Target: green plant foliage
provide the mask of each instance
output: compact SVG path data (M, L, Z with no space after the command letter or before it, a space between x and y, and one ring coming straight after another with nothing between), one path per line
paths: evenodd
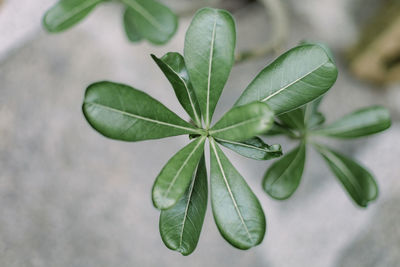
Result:
M134 43L139 42L143 39L138 30L138 26L136 24L135 18L135 14L132 10L131 8L126 8L124 12L123 19L124 28L126 35L130 41Z
M110 138L126 141L136 141L161 138L192 133L200 133L200 131L190 124L179 117L159 102L145 93L125 85L105 81L92 84L87 89L85 95L85 100L83 106L83 111L87 120L97 131Z
M123 16L123 23L126 35L129 41L134 42L138 42L145 39L154 44L158 45L167 43L176 32L178 24L177 17L169 8L155 0L121 0L121 3L126 7ZM110 0L61 0L47 11L43 18L43 23L44 27L48 32L55 33L61 32L67 30L81 21L99 4Z
M220 148L220 144L246 157L259 160L265 160L282 156L281 145L268 145L256 136L265 133L277 125L274 121L274 112L270 105L281 111L287 111L306 104L310 99L317 98L326 91L336 78L336 68L323 49L316 45L301 46L290 51L290 60L280 60L274 62L272 67L267 67L261 76L270 77L274 82L285 77L285 82L303 78L313 84L305 83L295 86L283 83L278 96L273 101L245 98L246 102L232 108L215 124L211 125L213 113L233 65L236 36L234 20L227 11L205 8L197 12L186 34L184 56L177 53L168 53L161 58L151 55L173 87L178 100L191 118L193 123L186 122L159 102L143 92L128 86L111 82L98 82L87 88L83 105L83 111L87 120L94 129L105 136L117 140L136 141L188 134L191 142L174 155L162 169L153 186L152 197L154 206L161 210L160 223L159 227L162 239L168 248L178 251L185 255L192 253L198 242L206 208L208 191L204 158L204 145L207 139L210 145L210 176L211 200L214 218L220 232L229 243L240 249L248 249L262 242L266 229L266 219L259 201L238 171L233 166ZM317 63L307 58L317 56L320 64L316 75L306 76L308 69L302 70L298 67L302 65L316 67ZM260 88L258 94L265 96L272 92L270 86ZM281 115L282 124L285 120L285 115ZM285 126L279 126L285 131Z
M131 19L136 27L137 33L145 39L149 41L154 44L163 44L169 41L175 33L177 29L177 17L169 8L162 4L157 1L151 0L121 0L128 8L131 14L132 14Z
M299 146L272 164L266 173L263 180L263 188L268 194L274 198L279 199L286 199L292 195L295 191L300 183L301 177L303 173L305 162L306 153L305 144L301 143Z
M79 22L85 18L99 3L104 2L104 0L61 0L59 2L46 12L43 18L43 24L46 30L53 33L63 31L71 27Z
M214 218L220 232L225 239L234 246L241 249L247 249L261 243L264 237L266 226L266 222L263 210L258 200L238 171L233 166L212 138L210 143L211 165L211 200Z
M282 156L282 150L281 145L277 144L273 145L269 145L265 143L259 137L255 137L242 142L238 142L221 139L216 139L217 142L223 146L228 148L243 156L253 159L258 160L267 160L278 157Z
M347 115L333 123L322 128L315 133L327 136L341 138L355 138L365 136L383 131L390 127L391 123L389 111L383 107L378 106L374 106L361 109Z
M202 125L201 120L201 114L199 105L194 91L188 75L183 56L178 53L173 53L168 53L160 59L153 55L151 56L157 64L170 82L175 92L176 97L182 106L199 128Z
M197 12L186 34L184 50L184 56L187 62L188 72L198 98L207 129L210 125L212 116L215 108L234 63L234 54L236 42L235 22L229 13L223 10L218 10L209 8L205 8Z
M171 158L161 171L156 180L153 187L153 191L152 193L154 206L162 210L168 209L175 205L187 189L188 185L189 185L193 174L204 150L204 144L206 137L202 136L197 138Z
M241 105L255 101L266 102L277 115L281 114L299 107L315 99L323 94L332 87L336 80L338 72L335 64L325 50L320 45L312 44L305 44L296 47L290 50L279 57L275 61L260 72L257 76L250 84L239 98L235 105ZM307 94L303 93L307 90Z
M333 123L327 126L323 125L325 118L318 110L322 98L321 97L305 106L289 112L276 118L281 122L274 122L282 128L281 133L291 138L300 140L301 144L300 146L277 161L268 169L265 175L263 183L264 190L272 197L278 199L285 199L291 196L297 188L301 179L305 161L305 145L312 144L323 157L334 174L343 185L345 189L356 204L362 207L366 207L371 201L375 200L378 194L378 190L377 185L371 173L355 161L332 150L313 139L315 137L322 136L338 138L355 138L369 135L386 130L391 125L390 115L387 109L377 106L363 108L345 116Z
M167 247L173 250L176 250L184 255L188 255L192 253L196 247L199 239L204 219L207 206L208 193L207 174L205 160L203 155L192 179L191 183L186 192L176 205L169 209L161 211L159 223L160 231L162 239Z
M305 116L303 107L299 109L296 109L290 112L285 113L277 117L281 124L288 128L293 129L299 129L301 130L305 128L304 116Z
M362 207L366 207L369 202L376 199L378 194L378 190L377 185L372 175L363 167L359 164L353 160L334 151L330 149L325 146L320 145L316 145L317 150L321 154L328 164L332 171L342 183L345 188L352 198L358 205Z
M255 102L242 106L233 108L229 111L210 129L209 134L215 138L218 138L233 141L243 141L258 135L256 134L264 131L261 129L270 129L273 123L274 114L266 104L259 102Z

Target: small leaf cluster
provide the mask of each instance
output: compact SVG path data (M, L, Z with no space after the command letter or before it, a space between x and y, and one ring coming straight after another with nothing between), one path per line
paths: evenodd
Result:
M256 136L273 129L275 115L280 115L302 106L324 94L336 81L337 69L332 59L321 46L313 44L303 44L292 49L282 55L259 73L244 91L235 104L220 120L213 124L212 119L217 103L234 64L234 55L236 43L236 33L234 19L227 11L208 8L204 8L196 13L186 33L183 56L178 53L168 53L161 58L151 55L154 60L171 84L178 100L191 119L192 123L185 121L158 101L144 92L126 85L105 81L92 84L87 88L83 105L83 111L87 120L94 129L108 138L126 141L139 141L187 134L191 139L190 143L177 152L164 166L155 180L152 191L153 206L161 210L159 226L162 239L168 248L178 251L184 255L192 253L197 245L205 215L208 198L208 182L204 151L205 143L207 139L210 147L210 189L212 211L217 226L222 236L231 244L240 249L248 249L262 242L266 229L266 219L259 201L242 176L231 163L220 147L224 146L244 156L258 160L265 160L282 156L281 145L268 145Z
M266 135L284 134L290 138L299 140L298 146L278 160L274 162L264 175L263 184L264 190L272 197L276 199L287 199L295 192L301 180L304 168L306 157L306 147L309 143L315 148L324 159L333 173L339 180L347 192L357 205L365 207L378 196L378 188L373 176L367 169L352 159L332 149L316 140L316 137L327 137L345 139L350 139L357 138L377 133L385 130L390 127L391 123L389 111L383 107L379 106L366 107L355 111L345 116L330 124L325 125L325 116L318 110L322 97L302 107L294 110L277 117L273 128Z
M123 17L123 24L127 38L132 42L138 42L145 39L154 44L164 44L170 40L177 30L178 23L177 16L166 6L155 0L120 0L121 4L125 6ZM48 32L55 33L66 30L73 26L85 18L98 5L105 2L109 2L111 0L61 0L47 11L43 18L43 25Z

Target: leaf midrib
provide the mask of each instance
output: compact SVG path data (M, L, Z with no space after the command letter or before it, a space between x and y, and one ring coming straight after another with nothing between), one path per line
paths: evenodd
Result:
M155 17L139 4L136 0L132 0L128 1L129 0L123 0L124 3L130 7L135 10L139 13L151 24L158 29L158 30L163 31L163 27L155 18Z
M238 123L234 124L231 125L220 129L214 130L211 129L209 132L210 135L217 133L218 133L229 130L236 127L239 127L246 124L251 123L260 119L261 116L259 116L248 120L242 121Z
M299 147L295 157L294 158L292 162L290 162L286 169L271 183L271 187L273 187L273 185L285 175L288 170L290 170L291 167L294 162L296 162L298 157L299 157L300 153L301 150L304 149L303 145L300 146L302 147Z
M209 65L208 72L207 91L206 110L206 127L208 128L210 124L210 110L209 112L210 106L210 99L211 81L211 77L213 58L214 50L214 46L216 35L216 29L217 19L217 15L215 15L211 41L210 48Z
M196 110L195 109L194 103L193 101L187 84L181 76L171 67L168 64L164 63L181 81L183 84L187 93L190 103L191 106L196 120L196 124L197 122L198 126L201 126L201 121L198 115Z
M180 235L179 246L180 249L182 249L183 238L183 234L186 222L186 220L190 203L192 198L194 188L194 184L197 178L196 174L200 163L197 166L193 176L192 182L190 186L189 193L186 205L184 214L184 218L182 224Z
M182 165L178 170L174 177L170 183L166 191L164 192L163 197L167 197L169 195L170 191L174 185L176 181L176 180L182 171L183 169L201 144L202 144L206 137L204 136L199 139L197 144L196 145L185 160L182 164Z
M162 125L171 127L188 131L195 133L199 133L199 131L195 129L178 125L165 122L152 119L138 115L130 113L113 108L100 104L91 102L87 102L84 104L89 105L91 105L96 107L101 108L117 113L130 117L146 121Z
M360 125L359 127L351 128L349 128L353 126L349 125L345 125L336 127L334 125L328 126L326 126L326 127L316 131L314 132L330 135L343 134L347 134L352 132L361 130L366 129L373 128L378 125L383 124L384 123L381 123L377 124L370 124L366 126L367 125ZM378 120L375 122L379 122Z
M87 1L85 4L77 6L72 9L71 8L71 12L69 12L55 20L57 22L55 23L57 26L55 28L59 27L61 25L67 20L69 20L81 12L90 7L97 4L97 3L103 1L101 0L95 0L93 1Z
M253 243L254 242L252 237L251 236L248 228L244 221L244 219L238 207L236 200L233 195L232 191L226 177L225 172L221 163L218 152L217 152L214 139L210 138L210 143L213 149L217 160L218 166L220 170L224 180L225 185L229 193L231 199L233 203L235 209L246 232L251 243Z
M337 156L330 151L327 150L320 147L319 146L319 150L322 151L323 155L324 155L335 164L342 173L346 176L350 178L349 181L352 186L361 199L363 198L362 190L358 183L357 184L357 180L348 168L342 161L337 159Z
M329 62L329 59L322 64L318 65L318 66L307 73L303 75L303 76L296 79L292 82L278 90L265 98L259 101L264 102L265 102L269 100L271 98L280 93L284 90L291 86L297 82L303 79L323 66Z
M217 138L216 139L222 142L229 143L236 145L247 147L253 149L258 150L262 152L271 152L265 149L261 148L251 145L246 144L244 143L236 142L228 140Z

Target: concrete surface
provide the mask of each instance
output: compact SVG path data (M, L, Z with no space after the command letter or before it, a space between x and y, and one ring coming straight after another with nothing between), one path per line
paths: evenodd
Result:
M318 155L310 149L303 181L292 199L282 202L274 201L263 193L260 185L262 175L270 162L258 162L246 159L227 151L228 156L247 180L262 203L267 216L268 230L265 241L259 246L247 251L235 250L219 236L209 208L197 250L190 257L184 257L164 247L158 232L158 211L153 208L150 196L152 183L165 162L187 142L186 136L135 143L125 143L105 139L90 128L81 114L81 105L85 87L92 82L106 79L129 84L150 94L183 117L187 117L179 106L167 81L149 57L150 52L160 56L169 51L182 51L184 34L190 19L181 20L179 32L167 46L155 47L146 43L131 45L126 41L121 27L120 8L113 4L101 6L86 20L74 29L58 35L49 35L40 30L38 15L43 13L47 6L22 5L29 0L19 0L21 11L15 16L24 21L21 25L32 25L33 30L13 42L4 37L11 34L10 8L0 9L0 45L6 41L14 45L0 47L0 105L0 266L14 267L37 266L77 267L106 266L294 266L345 267L366 266L392 267L400 262L399 203L400 188L399 184L400 128L398 124L400 100L399 85L394 85L385 90L364 84L350 77L339 55L340 76L337 83L324 100L321 108L328 113L328 120L333 120L356 108L374 104L384 104L390 107L396 121L391 129L385 133L352 142L329 142L337 149L354 156L376 175L380 188L380 198L367 209L357 208L350 200ZM343 44L351 42L351 32L355 27L348 16L338 39L325 33L334 31L338 25L326 23L310 28L324 18L319 14L312 18L288 0L291 13L291 35L288 48L305 38L326 42L340 55ZM254 6L237 14L239 48L248 47L268 39L268 20L259 6ZM227 110L250 81L272 58L240 64L234 68L216 111L216 119ZM286 152L295 144L283 139L273 139L270 143L281 142ZM346 6L331 0L329 4L337 15ZM321 4L315 13L327 12ZM316 1L307 0L310 5Z

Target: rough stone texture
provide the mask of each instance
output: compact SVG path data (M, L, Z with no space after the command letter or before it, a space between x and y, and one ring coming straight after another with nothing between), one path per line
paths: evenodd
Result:
M330 267L343 266L395 266L399 261L400 239L399 228L396 222L400 221L399 203L398 162L400 151L398 140L400 130L396 119L393 128L386 133L356 141L330 142L336 149L354 156L376 174L380 187L380 198L367 209L359 209L352 203L320 157L310 148L303 181L291 200L280 202L272 200L263 193L260 184L262 175L271 162L259 162L245 159L227 150L229 157L259 197L267 215L268 231L263 244L248 251L240 251L233 248L220 237L209 208L197 250L189 257L183 257L165 248L158 234L158 211L152 207L150 193L153 181L165 162L188 141L186 137L135 143L125 143L105 139L90 128L81 114L81 103L85 87L92 82L105 79L126 83L149 93L183 117L187 117L179 106L167 81L149 57L150 52L160 56L167 51L182 51L184 34L190 20L181 21L179 32L167 46L155 47L148 44L132 45L126 41L121 27L120 8L112 3L99 8L84 22L72 30L59 35L36 34L32 41L17 44L18 50L1 50L8 55L0 64L0 266L21 267L29 266L86 267L97 266L310 266ZM333 120L354 109L372 104L388 104L397 120L399 112L399 96L396 85L385 91L363 84L351 77L338 56L340 75L337 83L324 100L321 108L329 113L328 120ZM253 6L237 14L239 49L268 40L268 21L260 6ZM250 81L272 58L242 64L234 68L216 111L216 120L227 110ZM325 23L311 30L309 20L314 25L323 19L319 14L312 18L303 16L294 4L289 47L304 38L326 41L322 36L328 32L334 32L337 26ZM343 27L343 35L329 39L329 44L339 50L352 28ZM286 152L295 145L284 139L272 139L269 143L282 143ZM324 6L320 5L314 13L324 12ZM333 0L328 5L335 7Z

